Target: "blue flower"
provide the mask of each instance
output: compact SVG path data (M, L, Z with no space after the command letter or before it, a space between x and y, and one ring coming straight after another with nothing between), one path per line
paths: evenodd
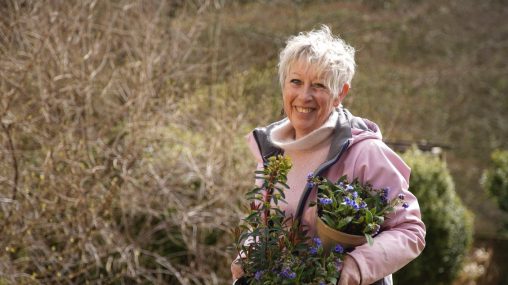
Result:
M406 202L405 201L402 205L403 208L407 209L409 206L410 205Z
M308 184L308 187L313 188L315 184L311 181L310 181L306 184Z
M350 191L354 190L354 187L349 184L346 186L346 190L348 191Z
M363 208L361 209L366 208L368 207L366 206L368 206L366 202L362 201L359 206L361 207L359 208Z
M328 205L333 203L332 199L328 198L319 198L319 203L323 205Z
M318 248L316 247L310 247L309 252L311 255L316 255L318 252Z
M259 281L262 277L263 275L263 271L257 271L254 276L255 279Z
M352 194L353 199L357 199L358 197L358 192L354 191Z
M307 181L310 182L314 177L314 176L313 172L309 172L307 176Z
M286 269L283 269L280 273L281 276L285 278L292 279L296 278L296 273L291 271L292 270L288 268L284 268Z
M334 252L337 253L342 253L344 252L344 248L339 244L337 244L334 249Z
M345 197L344 200L345 204L357 210L360 208L356 202L356 201L353 200L348 197Z
M313 241L318 247L322 245L322 242L320 238L319 237L315 237L314 236Z

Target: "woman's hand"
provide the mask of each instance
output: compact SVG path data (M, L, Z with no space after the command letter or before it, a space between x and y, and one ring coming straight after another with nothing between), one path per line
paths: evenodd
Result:
M238 258L234 260L231 265L231 271L233 279L234 280L235 280L243 276L244 274L244 272L241 265L240 260L239 258Z

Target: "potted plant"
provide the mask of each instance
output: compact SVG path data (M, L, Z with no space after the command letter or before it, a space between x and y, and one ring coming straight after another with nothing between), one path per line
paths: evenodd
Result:
M407 208L408 204L404 200L404 196L401 192L395 199L388 200L390 188L374 189L370 184L361 184L356 178L351 182L348 181L346 176L341 177L335 184L324 177L315 177L310 173L307 180L318 188L317 201L310 204L312 206L317 206L317 232L323 243L325 250L329 250L338 243L347 249L363 244L367 242L371 245L374 243L373 237L378 234L387 214L393 211L396 206L402 204L402 208Z
M284 190L289 188L286 184L287 174L292 165L288 157L278 156L270 158L262 171L256 171L256 178L262 181L261 185L256 187L251 191L247 193L247 198L250 202L250 211L239 227L234 230L236 240L235 247L240 258L237 259L246 274L243 278L236 280L234 284L320 284L336 284L340 276L344 254L344 249L339 245L326 254L320 239L307 237L305 229L290 218L286 218L284 212L278 207L278 203L285 203Z

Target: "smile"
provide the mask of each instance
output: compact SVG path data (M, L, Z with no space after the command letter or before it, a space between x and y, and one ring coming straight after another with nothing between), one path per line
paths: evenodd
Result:
M303 107L295 106L295 110L300 113L309 113L314 109L310 108L307 108Z

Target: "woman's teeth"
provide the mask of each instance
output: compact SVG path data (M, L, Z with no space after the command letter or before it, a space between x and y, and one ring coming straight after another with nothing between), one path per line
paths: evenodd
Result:
M296 111L302 113L308 113L312 111L312 108L296 107L295 106Z

